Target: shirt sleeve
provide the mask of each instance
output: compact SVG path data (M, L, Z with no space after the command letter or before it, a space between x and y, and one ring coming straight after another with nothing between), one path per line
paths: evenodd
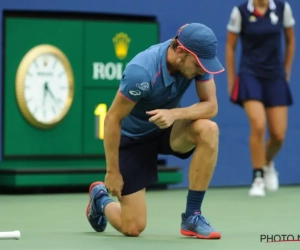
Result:
M235 6L232 10L231 12L229 21L227 25L227 30L234 33L238 33L237 34L241 32L242 18L241 14L238 8L238 7Z
M295 24L295 20L293 16L293 13L291 7L288 2L285 2L283 17L283 27L285 28L289 28L294 26Z
M150 75L148 71L144 68L143 67L138 65L133 64L128 66L127 66L123 73L119 88L119 92L127 99L131 101L136 103L137 102L142 98L146 97L149 93L151 85L150 82Z
M213 78L213 75L208 73L203 74L205 75L197 75L195 78L196 81L207 81Z

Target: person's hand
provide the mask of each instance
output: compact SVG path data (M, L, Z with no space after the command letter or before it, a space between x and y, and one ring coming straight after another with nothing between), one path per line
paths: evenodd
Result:
M231 96L232 94L233 89L234 85L234 81L230 82L228 82L228 95Z
M151 117L149 120L149 122L151 122L158 126L160 129L164 129L169 127L174 123L175 119L174 112L173 114L172 110L164 109L158 109L154 110L145 112L149 115L151 115Z
M286 81L289 82L290 80L290 74L291 76L290 72L286 72Z
M120 172L118 171L116 172L107 172L105 178L105 185L107 189L112 196L117 196L120 201L121 198L121 192L123 188L124 183L123 182L123 178Z

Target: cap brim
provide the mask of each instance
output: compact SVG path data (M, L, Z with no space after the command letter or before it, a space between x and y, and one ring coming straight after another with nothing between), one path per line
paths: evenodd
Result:
M205 71L206 72L210 74L218 74L224 71L225 70L221 63L220 62L217 57L215 57L211 59L207 59L199 58L198 56L198 62L200 65Z

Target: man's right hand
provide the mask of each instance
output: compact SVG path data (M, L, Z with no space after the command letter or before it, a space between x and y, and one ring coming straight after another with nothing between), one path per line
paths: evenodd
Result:
M117 196L120 201L121 197L121 192L123 188L123 178L120 172L118 171L114 172L107 172L105 178L105 185L107 189L112 196Z

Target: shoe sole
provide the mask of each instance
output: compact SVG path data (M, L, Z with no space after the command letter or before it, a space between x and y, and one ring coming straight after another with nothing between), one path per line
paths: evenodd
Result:
M182 235L187 236L194 236L198 238L199 239L219 239L221 238L221 234L218 232L212 232L207 236L201 235L195 232L183 230L182 227L180 231Z
M248 194L251 198L252 197L262 198L266 196L266 195L265 191L264 193L253 193L249 192Z
M91 194L92 190L95 186L101 184L99 185L104 185L104 183L102 182L95 182L91 184L89 188L89 200L86 210L86 216L88 220L88 211L90 206L91 198Z
M263 198L267 195L249 195L250 197L257 198Z
M255 197L262 198L266 196L266 194L249 194L250 197Z
M271 192L275 192L278 191L279 188L277 187L273 188L273 187L270 188L266 186L266 190Z

